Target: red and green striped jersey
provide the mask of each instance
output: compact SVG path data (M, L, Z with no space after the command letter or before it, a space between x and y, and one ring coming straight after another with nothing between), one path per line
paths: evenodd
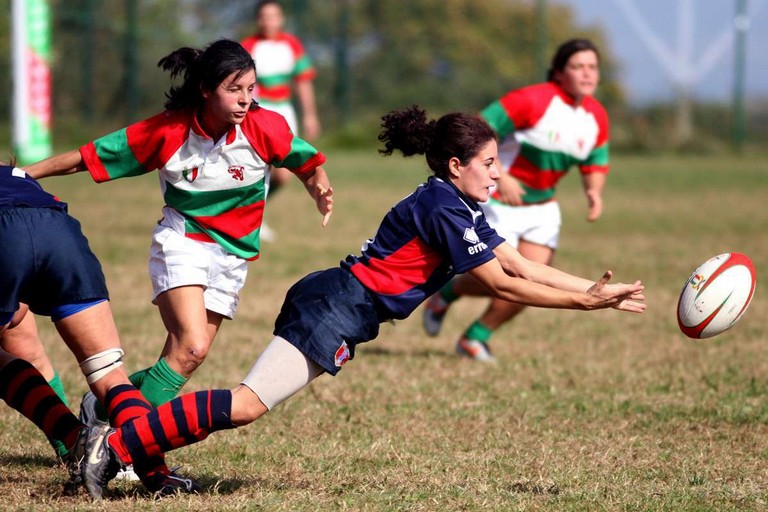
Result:
M500 161L525 189L524 202L533 204L554 198L556 183L576 164L582 173L609 172L609 123L607 113L600 103L592 97L586 97L580 105L576 106L571 98L556 83L548 82L513 90L484 109L482 115L498 134L500 139L499 152Z
M265 173L270 165L288 168L296 174L310 172L325 161L324 155L302 139L293 136L283 117L271 111L259 107L248 112L241 124L232 126L228 133L218 141L213 140L204 132L192 110L166 111L84 145L79 149L86 166L95 181L100 182L140 175L157 169L166 206L164 222L189 238L218 243L229 252L246 259L257 259L260 249L259 237L265 200Z
M257 88L255 99L264 104L286 102L291 100L291 83L295 81L310 80L314 79L316 72L299 39L291 34L283 32L272 38L264 38L256 34L245 39L240 43L255 59Z

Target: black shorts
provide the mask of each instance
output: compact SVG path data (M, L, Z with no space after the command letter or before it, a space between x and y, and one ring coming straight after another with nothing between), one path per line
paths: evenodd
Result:
M63 211L51 208L0 207L0 317L14 314L21 302L27 303L34 314L49 316L53 308L85 302L108 299L108 291L100 263L91 250L78 221Z
M276 321L274 334L285 339L295 346L306 356L321 366L332 375L336 375L346 360L354 358L355 345L374 339L379 333L379 322L373 299L365 287L347 270L337 267L310 274L292 286L288 291L280 313Z

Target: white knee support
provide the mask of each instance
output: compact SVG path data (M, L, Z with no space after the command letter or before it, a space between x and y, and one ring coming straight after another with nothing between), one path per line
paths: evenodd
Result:
M81 370L86 377L88 384L91 385L112 371L123 365L122 358L124 351L118 348L109 349L87 358L80 363Z

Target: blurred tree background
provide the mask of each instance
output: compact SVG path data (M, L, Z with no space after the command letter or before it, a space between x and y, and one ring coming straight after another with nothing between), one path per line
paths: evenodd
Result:
M728 149L731 126L730 105L694 104L694 138L681 147L670 134L674 127L674 108L664 104L629 107L615 78L617 65L600 27L578 26L570 9L550 0L543 20L534 0L418 0L396 1L366 0L282 0L288 16L288 29L301 37L318 70L316 92L325 134L324 144L356 145L374 143L381 113L418 102L434 116L449 110L476 111L511 88L543 80L550 55L561 41L573 37L590 37L602 50L602 84L598 92L611 117L613 148L640 151L678 150L707 151ZM50 0L53 34L54 143L59 147L70 147L161 111L170 78L155 66L159 59L180 46L202 47L220 37L240 39L255 29L253 0ZM6 72L0 80L0 134L10 147L11 76ZM747 143L756 146L766 135L768 105L748 109ZM10 71L10 36L0 39L0 67ZM10 33L10 0L1 0L0 27L6 35Z

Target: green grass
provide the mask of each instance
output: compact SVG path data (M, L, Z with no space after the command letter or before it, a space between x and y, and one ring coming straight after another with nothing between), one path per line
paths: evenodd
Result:
M610 267L619 281L644 280L650 309L642 316L610 311L588 313L531 309L497 333L492 343L500 364L490 367L455 358L452 347L459 333L485 306L481 299L463 299L450 311L443 334L433 339L423 336L418 315L394 326L383 325L379 339L363 346L336 379L325 376L252 426L211 435L207 441L168 454L169 462L203 483L204 493L154 502L135 485L114 483L106 506L93 504L84 496L69 498L59 496L66 472L53 466L52 452L37 430L8 407L0 409L0 508L26 510L131 510L152 507L162 510L384 510L680 511L765 510L768 502L768 447L768 376L766 318L768 311L760 284L749 311L735 328L711 340L691 341L678 332L675 317L677 294L691 271L710 256L727 251L744 252L754 260L760 280L768 267L768 214L765 207L768 162L758 158L615 157L605 196L605 216L595 224L585 223L586 207L577 176L566 177L560 193L565 222L555 266L595 279ZM209 357L186 390L236 386L271 337L271 328L287 287L310 270L333 266L370 236L387 209L427 176L423 160L380 157L371 152L332 152L328 157L338 204L330 226L323 230L313 205L296 181L270 204L267 219L279 236L278 243L266 244L262 258L252 264L237 318L224 325ZM48 180L44 185L70 203L105 268L129 369L142 368L156 358L165 334L152 304L146 266L150 232L162 206L155 175L95 186L86 175ZM40 319L42 333L76 410L86 383L47 320Z

